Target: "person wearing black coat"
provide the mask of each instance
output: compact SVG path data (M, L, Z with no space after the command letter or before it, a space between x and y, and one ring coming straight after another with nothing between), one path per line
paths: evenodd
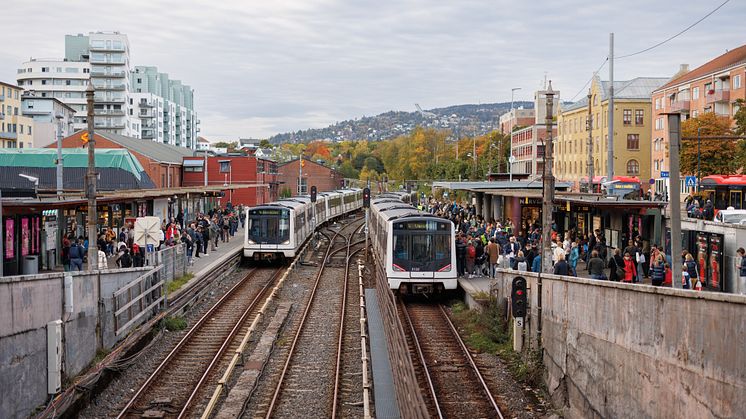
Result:
M456 240L457 271L459 277L464 275L466 259L466 252L467 246L462 235L459 235Z
M570 276L571 269L569 265L565 260L565 256L561 254L558 256L558 260L555 264L553 274L558 275Z
M616 274L618 268L624 269L625 263L624 265L624 260L621 255L621 251L619 248L615 248L613 257L609 259L608 267L610 268L610 272L609 279L611 281L621 281L623 278Z

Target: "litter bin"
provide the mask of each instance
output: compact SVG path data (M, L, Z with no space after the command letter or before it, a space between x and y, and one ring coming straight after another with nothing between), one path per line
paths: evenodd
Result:
M23 265L23 275L29 275L38 274L38 256L34 255L24 256Z
M46 250L46 254L47 268L49 270L55 270L57 265L57 262L56 249Z

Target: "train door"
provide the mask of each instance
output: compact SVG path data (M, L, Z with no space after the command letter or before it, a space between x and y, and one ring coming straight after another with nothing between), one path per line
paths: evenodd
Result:
M734 209L742 209L742 196L743 194L741 190L731 190L730 193L730 206L734 207Z

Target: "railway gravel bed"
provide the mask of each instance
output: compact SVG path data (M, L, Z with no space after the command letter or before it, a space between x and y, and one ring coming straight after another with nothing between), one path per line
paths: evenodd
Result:
M242 267L214 281L210 288L198 302L192 306L184 316L187 326L184 330L173 331L165 330L155 342L147 348L140 358L141 362L130 367L121 373L103 391L90 401L87 407L80 412L78 417L96 419L94 418L114 417L149 376L187 332L189 327L201 317L233 286L246 275L248 269Z

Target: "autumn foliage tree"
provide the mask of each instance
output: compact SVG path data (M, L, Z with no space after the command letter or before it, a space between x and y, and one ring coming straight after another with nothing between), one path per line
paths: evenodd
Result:
M697 117L688 119L681 124L682 139L680 153L680 161L681 173L698 174L698 159L699 161L699 172L702 177L713 174L733 174L741 167L738 156L738 147L735 140L702 139L698 141L697 137L733 135L728 117L719 116L712 112L706 112Z

